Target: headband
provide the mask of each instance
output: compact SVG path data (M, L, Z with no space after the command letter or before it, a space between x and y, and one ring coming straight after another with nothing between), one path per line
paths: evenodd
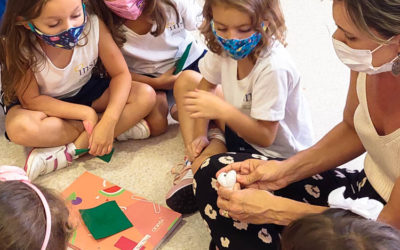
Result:
M30 182L24 170L21 168L13 166L0 166L0 181L19 181L25 184L35 191L36 193L39 197L43 205L46 217L46 228L45 237L42 245L41 250L45 250L48 244L50 238L51 228L51 217L50 208L48 203L45 197L41 191L34 185Z

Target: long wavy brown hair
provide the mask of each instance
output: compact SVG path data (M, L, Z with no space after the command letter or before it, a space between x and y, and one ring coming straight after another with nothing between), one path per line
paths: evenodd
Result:
M251 24L254 30L262 34L262 39L249 56L253 62L255 62L263 49L271 44L273 39L277 39L284 45L286 45L285 38L286 40L286 29L285 20L280 5L279 0L205 0L203 12L204 21L200 28L201 32L205 37L206 44L211 51L220 55L223 53L223 48L217 40L211 28L210 24L213 19L212 11L212 7L218 4L227 6L248 14L251 20ZM267 27L265 31L260 24L264 22Z
M109 29L116 43L121 48L126 41L125 35L121 26L123 25L126 20L113 13L106 5L103 0L88 0L89 6L94 13L104 22ZM179 22L179 13L176 7L176 4L171 0L146 0L142 15L148 15L155 21L156 25L156 29L150 33L154 36L158 36L164 32L167 22L167 15L166 8L171 8L175 11L177 18L177 22Z
M42 9L49 0L11 0L7 2L6 9L4 13L0 30L0 58L2 91L4 92L4 104L8 105L17 100L17 95L20 96L26 89L28 84L33 76L29 71L36 72L41 69L39 67L45 63L45 55L35 47L37 43L36 36L23 25L28 21L34 19L40 16ZM83 34L80 38L85 38L87 34ZM42 56L37 58L34 52Z

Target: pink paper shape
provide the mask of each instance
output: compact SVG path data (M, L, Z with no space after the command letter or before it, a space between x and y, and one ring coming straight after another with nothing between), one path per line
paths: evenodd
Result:
M132 250L137 244L137 243L123 236L113 245L121 250ZM140 250L144 250L146 248L142 246Z

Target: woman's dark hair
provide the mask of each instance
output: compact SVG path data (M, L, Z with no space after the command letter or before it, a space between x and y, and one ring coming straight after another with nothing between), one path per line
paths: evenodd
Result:
M388 225L376 221L368 220L347 210L337 209L330 209L320 214L316 214L308 215L293 222L285 228L281 238L281 249L284 250L400 250L400 234L398 230Z
M30 187L20 181L8 181L4 182L0 182L0 249L5 250L32 250L41 249L44 240L46 228L46 218L44 208L42 202L36 192ZM49 243L47 249L66 249L68 241L71 235L73 229L69 222L69 212L63 200L45 188L36 185L44 195L50 207L52 223Z

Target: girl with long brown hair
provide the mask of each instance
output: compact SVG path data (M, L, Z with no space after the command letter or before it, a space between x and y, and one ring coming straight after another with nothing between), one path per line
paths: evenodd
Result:
M14 0L8 2L1 26L0 55L3 101L6 107L6 132L11 141L24 146L33 147L26 161L25 168L31 180L38 176L68 166L77 156L74 149L90 148L89 153L96 156L111 153L114 138L126 131L132 130L139 121L149 114L155 103L155 92L146 85L132 83L128 68L119 49L105 25L97 17L86 12L85 5L81 0ZM92 74L98 59L102 61L107 73L106 77ZM99 118L98 113L103 113Z
M151 130L158 134L165 132L167 128L168 103L166 93L170 93L178 76L175 65L190 43L191 45L186 62L183 66L183 70L198 70L198 61L205 53L204 46L196 41L191 31L195 31L201 20L201 10L195 0L118 0L114 1L104 0L89 0L90 4L94 11L106 24L112 32L115 40L120 47L131 73L132 80L148 84L154 88L157 92L156 106L158 111L157 122L149 121L158 125Z

